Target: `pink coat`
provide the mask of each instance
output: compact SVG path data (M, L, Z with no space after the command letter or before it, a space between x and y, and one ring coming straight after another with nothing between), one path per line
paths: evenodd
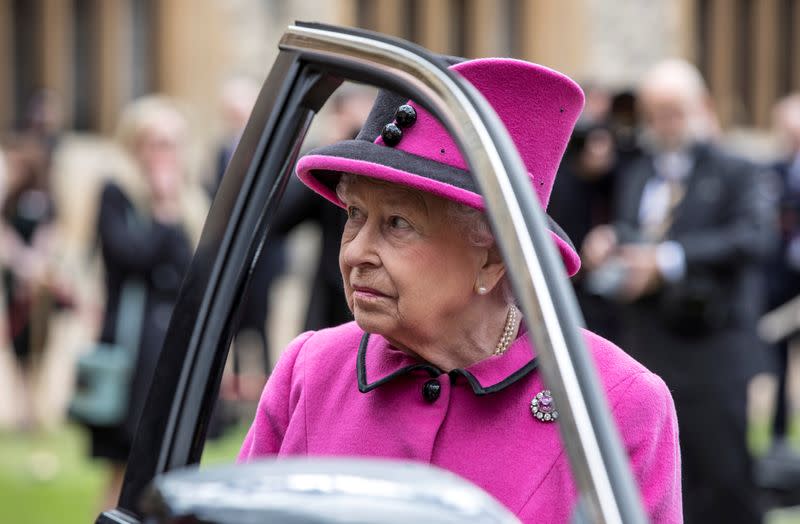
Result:
M364 332L353 322L334 328L302 334L292 342L281 357L261 397L254 420L237 459L244 462L265 455L365 456L404 459L433 464L461 475L494 496L524 522L555 523L568 522L577 492L556 424L536 420L529 409L532 398L545 388L534 363L528 337L519 337L502 356L494 356L464 369L445 374L391 347L384 338L374 334L362 345ZM587 331L584 338L591 351L640 488L647 511L653 523L682 523L682 509L677 421L673 401L663 381L605 339ZM432 379L439 383L438 397L428 385Z

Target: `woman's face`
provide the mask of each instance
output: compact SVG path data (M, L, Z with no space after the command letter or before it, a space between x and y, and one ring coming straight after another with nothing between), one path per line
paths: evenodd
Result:
M177 130L165 125L166 126L147 128L142 132L137 142L137 159L145 175L153 193L158 197L172 197L179 191L183 174L181 151L181 135Z
M341 196L347 208L348 218L342 237L339 261L348 304L359 326L367 332L376 333L407 346L436 339L445 327L469 307L475 296L475 285L487 257L487 248L472 246L461 228L450 219L446 201L431 195L384 183L379 183L355 176Z

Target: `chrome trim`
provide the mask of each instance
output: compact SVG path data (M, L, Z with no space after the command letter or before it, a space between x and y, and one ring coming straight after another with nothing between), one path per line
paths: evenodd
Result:
M407 49L361 36L308 27L290 26L280 41L280 48L308 54L320 54L376 67L423 93L441 114L446 128L459 130L457 140L484 196L509 273L519 279L516 288L531 291L517 295L521 308L528 318L537 320L529 323L548 386L559 401L560 428L576 480L586 503L585 510L592 521L605 523L646 522L630 470L614 479L618 489L613 489L608 467L609 461L625 459L619 440L604 449L612 449L612 453L603 453L585 401L584 390L578 378L572 355L564 337L561 324L534 243L509 175L487 128L466 92L470 92L489 108L487 103L469 83L456 81L434 64ZM544 213L535 205L534 216L544 232ZM515 158L509 160L520 170L523 165L515 149L507 147ZM541 256L556 257L554 246L545 244L545 252ZM616 434L608 412L594 417L608 417L611 433ZM527 184L527 201L534 201L533 189ZM503 131L499 141L513 144L507 133ZM603 391L593 391L588 394L597 395Z

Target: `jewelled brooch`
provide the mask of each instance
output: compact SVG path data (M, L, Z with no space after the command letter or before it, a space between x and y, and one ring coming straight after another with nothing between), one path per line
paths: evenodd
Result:
M552 396L550 390L544 390L536 394L537 395L531 400L530 408L533 415L536 419L542 422L553 422L557 420L559 415L555 407L554 401Z

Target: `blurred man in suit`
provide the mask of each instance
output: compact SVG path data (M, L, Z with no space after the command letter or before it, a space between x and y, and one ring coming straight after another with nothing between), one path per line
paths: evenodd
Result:
M758 523L762 517L751 475L751 461L746 444L747 383L758 366L759 345L755 333L755 321L761 308L764 289L759 266L773 248L773 203L766 178L746 161L725 154L710 142L715 128L704 82L695 68L686 62L671 60L658 64L645 76L638 90L644 153L620 173L613 224L593 229L584 242L584 260L599 288L624 303L620 344L651 370L661 375L673 392L680 425L683 468L685 518L687 523Z
M766 266L768 290L768 310L776 308L800 295L800 93L795 93L780 100L774 108L774 121L784 149L783 157L773 166L778 178L780 247ZM776 344L778 387L773 425L773 446L768 455L782 467L791 467L795 477L800 470L800 456L792 450L787 441L788 415L790 411L787 400L788 390L789 340L784 340Z
M618 175L631 159L638 158L639 152L635 134L637 117L633 92L625 91L612 95L602 88L583 85L586 96L586 107L571 137L552 190L547 213L559 224L576 246L580 246L588 233L596 226L612 221L613 203ZM607 296L595 292L591 285L596 282L581 271L571 279L576 296L587 326L591 330L610 340L617 340L619 336L619 317L617 304Z

